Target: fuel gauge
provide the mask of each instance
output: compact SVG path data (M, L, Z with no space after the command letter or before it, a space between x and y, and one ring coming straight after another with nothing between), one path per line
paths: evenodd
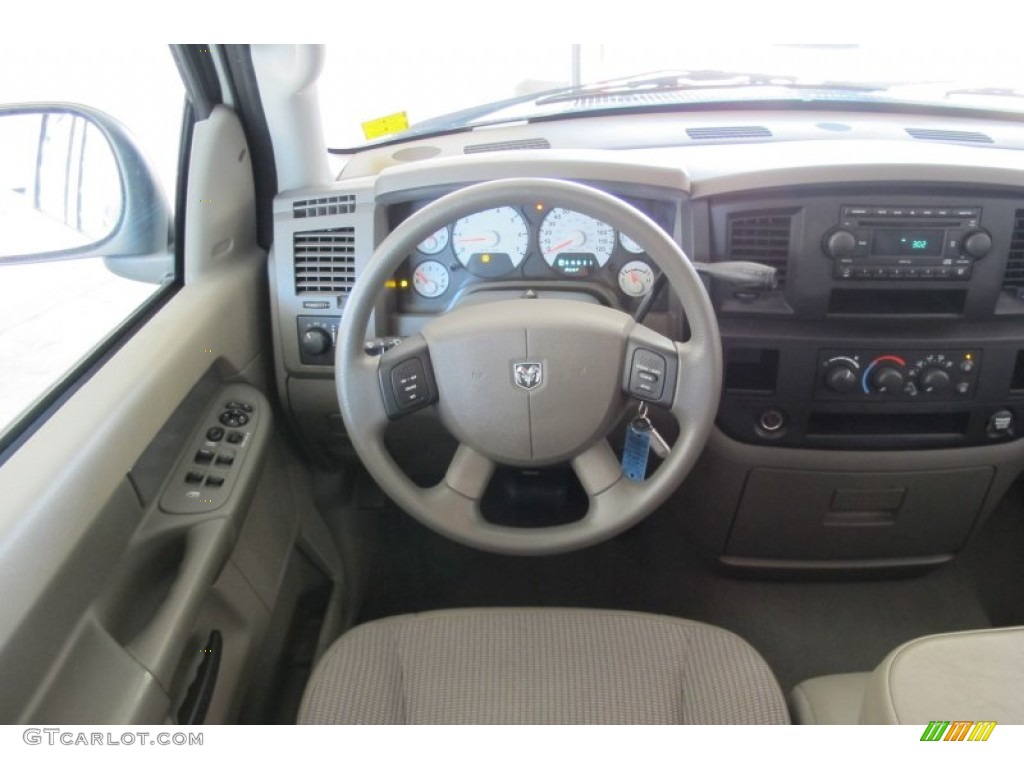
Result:
M627 262L618 272L618 284L623 293L632 297L640 297L646 295L651 289L655 278L653 270L647 263L639 260Z

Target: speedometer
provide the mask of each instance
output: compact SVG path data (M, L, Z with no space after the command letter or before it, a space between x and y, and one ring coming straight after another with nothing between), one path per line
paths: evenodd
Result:
M562 208L554 208L547 215L541 225L539 236L539 244L542 255L548 265L567 275L586 276L595 269L603 267L611 257L615 244L615 230L609 225L588 215Z
M451 238L454 252L460 263L473 274L485 277L500 276L519 266L526 255L529 242L529 232L526 222L521 213L508 205L473 214L458 220L453 227Z

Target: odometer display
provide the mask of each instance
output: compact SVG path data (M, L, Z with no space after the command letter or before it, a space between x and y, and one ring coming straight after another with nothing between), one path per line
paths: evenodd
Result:
M558 271L567 276L572 277L587 277L593 274L600 266L594 256L590 254L569 254L556 256L551 266Z

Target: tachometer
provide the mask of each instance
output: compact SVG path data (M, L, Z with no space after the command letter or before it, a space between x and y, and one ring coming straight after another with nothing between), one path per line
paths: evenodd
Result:
M612 255L615 243L615 230L609 225L588 215L562 208L554 208L547 215L541 225L539 239L541 253L547 264L566 275L585 276L595 269L604 266Z
M651 290L655 277L652 267L643 261L636 260L626 263L618 272L618 283L621 290L627 295L633 297L640 297L645 295Z
M500 276L519 266L526 255L529 243L529 233L527 224L521 213L508 205L473 214L458 220L452 228L453 250L460 263L473 274L485 277Z
M449 273L447 267L435 260L427 260L418 265L413 273L413 288L417 293L426 298L434 298L440 296L447 290L449 283Z

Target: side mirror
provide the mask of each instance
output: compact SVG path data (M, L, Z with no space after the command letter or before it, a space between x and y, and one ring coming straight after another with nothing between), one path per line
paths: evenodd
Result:
M151 283L163 283L174 275L170 208L151 167L123 124L99 110L75 104L0 105L0 264L23 263L101 257L112 272L126 278Z

